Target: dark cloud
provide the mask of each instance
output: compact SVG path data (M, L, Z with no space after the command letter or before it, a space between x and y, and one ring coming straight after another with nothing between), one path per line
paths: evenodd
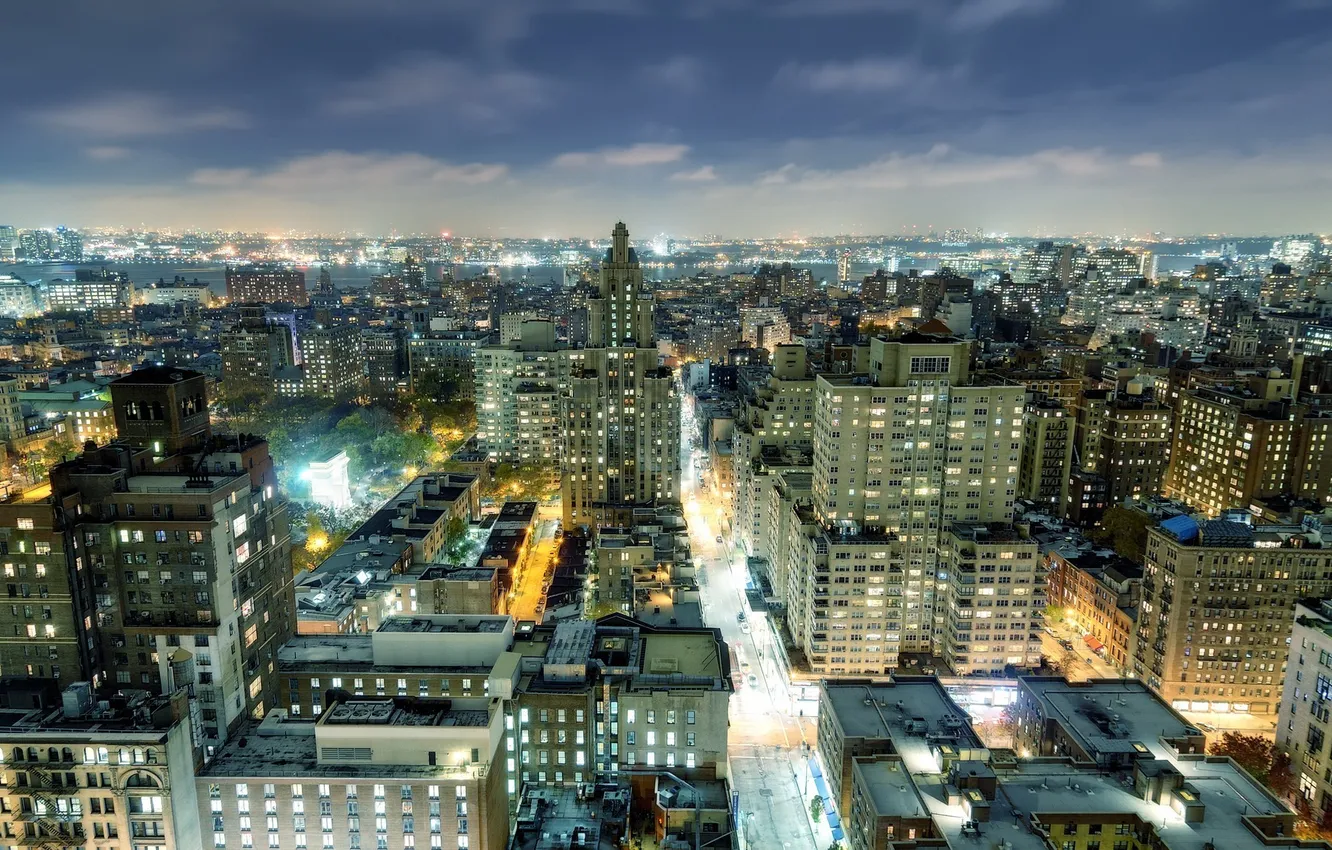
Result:
M600 234L607 216L638 214L651 229L730 231L892 229L914 217L1001 229L1326 230L1332 115L1320 107L1332 94L1332 24L1325 0L1125 0L1113 4L1065 0L192 0L67 0L58 16L34 3L6 9L6 67L41 70L42 85L10 86L0 160L18 166L0 174L0 220L17 224L152 222L167 225L430 227L444 220L454 230Z

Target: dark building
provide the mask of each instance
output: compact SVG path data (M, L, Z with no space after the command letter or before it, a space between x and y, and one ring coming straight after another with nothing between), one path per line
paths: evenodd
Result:
M225 270L226 287L229 300L234 304L255 303L289 303L299 306L307 306L309 302L304 273L300 270L271 265L255 265L239 267L228 266Z
M13 574L7 589L13 604L0 607L0 633L22 639L0 642L0 662L7 673L68 684L85 681L104 691L134 689L162 695L188 689L195 755L206 760L247 717L261 717L278 703L277 651L294 633L294 604L286 501L280 493L266 441L249 435L211 435L202 375L186 371L152 367L111 384L114 411L125 441L94 447L52 469L50 490L34 490L0 505L0 541Z
M1083 528L1090 528L1100 520L1106 509L1109 485L1106 479L1097 473L1075 468L1070 474L1066 505L1065 516L1068 521Z
M121 440L138 448L150 449L154 456L161 457L197 445L210 434L205 377L197 372L167 367L149 367L134 372L110 383L114 419Z
M372 397L379 400L391 400L408 387L408 367L405 335L402 330L394 328L377 328L363 331L363 341L367 367L369 388Z

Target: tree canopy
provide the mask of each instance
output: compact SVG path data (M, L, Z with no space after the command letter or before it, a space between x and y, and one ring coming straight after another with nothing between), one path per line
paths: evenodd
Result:
M1275 749L1273 741L1258 735L1247 735L1240 732L1228 731L1209 746L1209 754L1230 757L1259 781L1268 784L1273 764Z
M1094 541L1109 546L1126 559L1139 564L1144 561L1148 527L1152 520L1143 512L1116 506L1107 509L1098 525L1089 535Z

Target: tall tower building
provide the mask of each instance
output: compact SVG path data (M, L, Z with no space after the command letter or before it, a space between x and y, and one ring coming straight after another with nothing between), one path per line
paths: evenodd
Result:
M653 326L653 297L644 284L643 274L624 223L616 223L611 246L601 264L598 291L588 299L589 333L587 348L570 352L569 387L562 402L565 454L562 481L565 526L618 522L636 507L678 500L680 469L679 430L679 400L671 370L659 366Z
M19 246L18 232L13 226L5 225L0 225L0 262L11 262L16 260Z
M34 489L0 506L0 521L14 576L11 596L24 602L0 610L0 664L7 675L54 680L61 686L90 680L96 688L144 690L165 695L189 689L189 715L197 756L208 757L246 717L261 717L278 702L277 650L294 632L294 604L286 502L279 490L266 441L252 436L214 435L209 425L204 375L186 370L150 366L119 379L109 386L121 439L54 467L49 488Z
M792 632L818 673L855 675L887 671L896 664L897 651L933 651L944 629L943 596L949 577L938 561L941 536L954 522L1008 523L1012 520L1019 468L1025 388L998 378L971 379L971 343L949 336L913 332L898 339L871 339L869 374L821 375L816 378L812 494L813 516L828 542L806 551L835 550L838 541L871 540L869 572L883 571L873 560L891 561L887 593L870 586L866 611L839 623L849 612L818 604L838 581L817 558L805 558L803 583L814 586L814 605L804 613L793 613ZM872 642L885 641L872 655L856 656Z

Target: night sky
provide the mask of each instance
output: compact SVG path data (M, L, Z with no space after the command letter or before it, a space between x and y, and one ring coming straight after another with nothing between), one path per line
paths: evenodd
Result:
M70 0L61 4L7 3L0 19L0 68L6 81L0 143L0 223L28 226L132 225L464 233L501 236L604 235L620 217L637 233L757 235L908 232L957 226L1027 234L1332 232L1332 3L1327 0L395 0Z

